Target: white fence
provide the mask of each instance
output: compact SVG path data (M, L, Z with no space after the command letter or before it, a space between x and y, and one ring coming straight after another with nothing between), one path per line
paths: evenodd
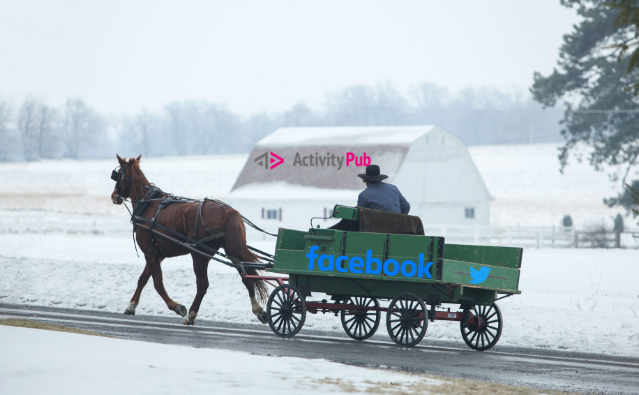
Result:
M532 227L484 225L458 225L436 224L424 224L425 234L445 236L447 242L465 244L506 246L548 248L593 247L592 243L584 242L584 233L576 231L573 227ZM621 246L628 248L639 248L639 239L632 237L639 233L638 229L627 229L621 235ZM607 245L613 246L614 235L610 234L611 241Z
M575 238L575 230L571 227L518 227L486 225L458 225L436 224L424 224L425 234L430 235L440 235L445 237L447 242L465 244L488 245L514 246L523 247L573 247Z

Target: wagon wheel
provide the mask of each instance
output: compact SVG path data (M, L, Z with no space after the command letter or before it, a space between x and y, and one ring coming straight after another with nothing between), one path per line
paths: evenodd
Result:
M392 300L388 308L386 319L388 332L392 340L399 345L406 347L411 347L419 343L426 333L428 322L424 317L428 317L428 313L425 305L421 298L412 293L408 292L400 295Z
M288 284L284 284L277 287L271 294L268 300L267 305L268 324L274 333L281 337L288 338L293 336L299 332L304 323L306 315L306 306L304 297L297 288Z
M474 350L481 351L487 350L493 347L498 341L501 335L503 324L501 312L496 303L489 306L474 306L471 308L466 307L462 316L465 317L460 323L460 327L463 338L467 345ZM472 311L476 319L474 324L469 324L467 318Z
M369 338L375 333L379 326L381 319L381 312L378 310L358 310L357 307L380 307L379 301L375 298L357 297L350 297L347 302L348 305L353 305L354 309L341 310L341 319L342 325L347 335L356 340L365 340Z

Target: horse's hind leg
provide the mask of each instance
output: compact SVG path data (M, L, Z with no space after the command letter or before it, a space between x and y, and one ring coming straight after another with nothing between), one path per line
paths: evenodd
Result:
M147 259L147 264L150 268L150 272L153 279L155 289L167 305L169 309L175 312L183 317L185 317L187 313L185 306L181 305L170 298L164 287L163 282L162 270L160 265L161 261L158 257L145 255L146 261Z
M255 292L254 285L251 280L246 278L243 275L242 277L242 281L248 291L251 303L253 315L254 313L259 320L264 324L268 323L266 313L255 297ZM243 274L238 268L238 272L242 275Z
M201 304L203 298L207 291L209 284L207 270L210 259L199 255L200 254L192 253L193 264L193 268L196 276L197 292L184 323L186 325L193 325Z
M143 289L147 283L151 275L150 269L148 263L140 276L138 281L138 285L136 290L127 308L125 309L124 314L130 315L134 315L140 299L141 293Z

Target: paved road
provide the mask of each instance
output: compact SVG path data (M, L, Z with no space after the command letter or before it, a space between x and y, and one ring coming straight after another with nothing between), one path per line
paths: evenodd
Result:
M544 389L594 393L621 394L639 394L639 359L534 349L509 347L497 345L492 351L477 352L455 343L428 340L411 349L400 348L390 341L382 329L369 341L359 342L350 339L344 334L304 330L292 339L279 339L266 326L234 324L200 320L195 328L182 326L180 317L134 316L94 311L39 307L27 307L0 303L0 318L26 318L89 330L123 338L161 343L242 351L263 355L321 358L346 364L419 373L424 373L496 382Z

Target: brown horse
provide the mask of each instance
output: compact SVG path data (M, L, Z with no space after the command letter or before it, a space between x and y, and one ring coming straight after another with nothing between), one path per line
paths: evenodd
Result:
M152 276L155 289L170 309L185 318L184 325L193 325L203 298L209 286L207 270L210 259L189 250L160 236L152 237L148 230L138 226L135 231L135 237L141 250L145 254L146 265L138 281L137 288L124 314L134 315L144 286ZM201 240L208 236L206 228L215 234L224 232L225 236L209 241L205 245L217 251L221 247L228 256L244 262L259 262L258 257L247 248L245 230L242 217L236 210L216 202L205 201L201 208L201 218L197 215L202 202L182 202L171 204L162 209L156 219L156 223L195 240ZM187 315L186 308L170 298L163 285L161 263L165 257L175 257L191 253L194 271L196 276L197 293ZM116 154L120 167L118 172L119 177L111 197L113 204L121 204L129 197L134 208L143 199L152 185L147 179L140 168L141 156L136 159L132 158L127 161ZM267 295L265 283L259 279L241 278L248 291L253 312L262 323L266 323L266 315L256 297L263 301ZM161 201L152 201L141 216L151 220L156 214ZM258 274L254 269L246 269L247 274ZM168 194L162 193L154 198L170 197Z

